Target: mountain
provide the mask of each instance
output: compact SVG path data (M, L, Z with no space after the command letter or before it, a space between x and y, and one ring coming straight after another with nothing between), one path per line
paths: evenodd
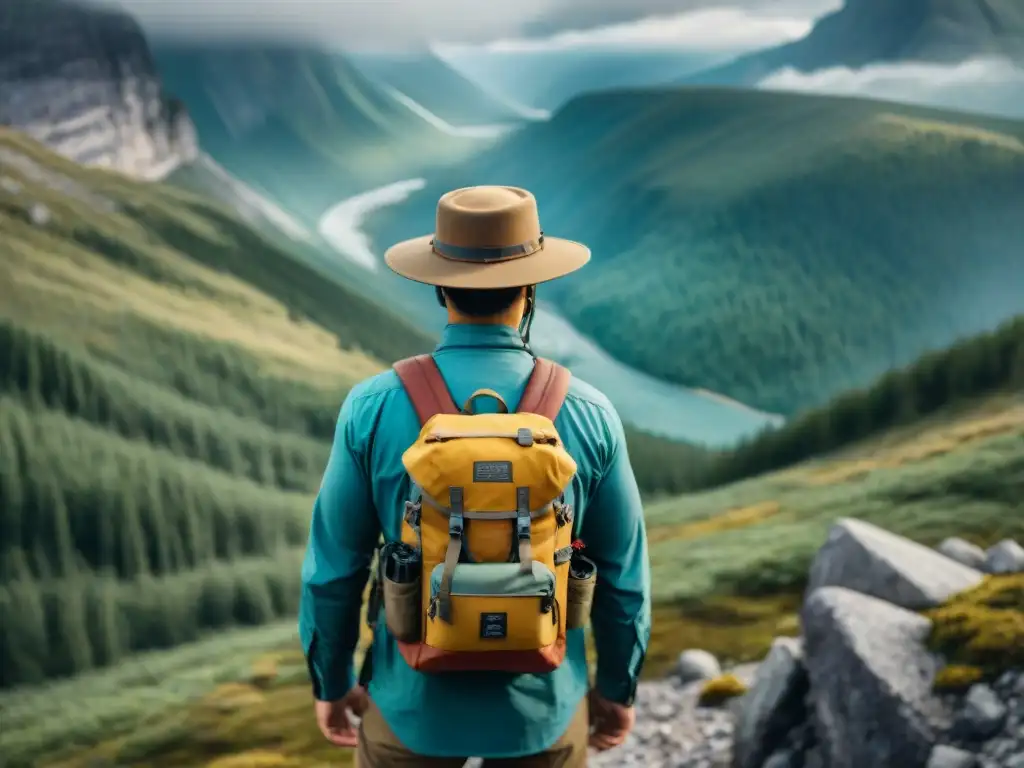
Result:
M842 8L821 18L803 39L742 56L728 63L684 77L678 82L694 85L754 85L773 72L788 68L808 72L835 67L859 68L883 62L931 62L951 64L981 57L1006 57L1024 66L1024 5L1018 0L847 0Z
M966 334L988 329L1024 306L1024 265L1020 248L1024 231L1024 123L866 100L727 89L665 89L597 93L572 100L550 122L525 128L488 153L459 168L435 176L424 190L369 223L375 243L381 244L430 231L437 198L445 190L469 184L494 183L526 186L538 196L545 231L589 243L593 262L578 274L542 287L540 295L613 356L656 377L716 392L770 412L793 414Z
M397 54L349 54L350 60L364 73L377 82L411 100L453 126L494 126L520 123L527 117L523 110L469 80L431 52L419 53Z
M537 110L552 112L574 97L587 92L626 87L644 87L664 84L677 79L687 73L698 71L715 63L720 57L674 50L636 48L632 49L557 49L532 51L444 48L438 54L442 60L471 80L485 85L490 92L499 93L516 102Z
M166 96L142 31L129 15L114 10L82 6L68 0L5 0L0 25L0 126L16 127L77 162L107 167L141 178L158 179L196 158L198 152L194 128L182 103Z
M486 144L485 140L450 135L425 121L341 56L306 48L238 42L154 41L154 54L168 88L188 106L204 150L230 173L310 225L329 207L345 197L414 175L419 170L465 157Z

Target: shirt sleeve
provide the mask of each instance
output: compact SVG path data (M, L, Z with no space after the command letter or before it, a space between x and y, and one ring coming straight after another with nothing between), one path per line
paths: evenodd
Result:
M597 578L591 620L592 631L597 653L596 687L604 698L623 704L632 704L650 636L651 618L651 589L648 550L641 498L630 463L622 422L612 410L608 423L610 451L596 490L584 513L581 534L585 547L584 553L597 565Z
M360 403L367 403L350 393L341 408L331 452L314 506L302 573L299 629L316 699L331 701L340 698L353 686L355 679L353 656L360 634L360 618L362 599L380 529L379 520L374 507L366 447L372 419L360 419Z

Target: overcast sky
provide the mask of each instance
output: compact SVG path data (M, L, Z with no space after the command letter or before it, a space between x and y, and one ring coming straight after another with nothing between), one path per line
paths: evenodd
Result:
M88 0L92 2L122 5L131 11L150 34L316 40L343 48L388 50L418 48L432 43L459 44L557 37L565 44L565 33L576 33L576 44L591 38L607 44L624 35L629 43L632 23L644 19L648 32L661 21L651 24L650 17L666 17L678 27L680 47L698 38L720 48L715 39L743 39L745 48L769 44L792 37L792 30L840 4L839 0L602 0ZM706 25L699 30L678 21L685 13L710 10L727 14L707 28L708 14L696 14ZM671 36L662 29L658 45L672 44ZM610 26L618 32L595 31Z

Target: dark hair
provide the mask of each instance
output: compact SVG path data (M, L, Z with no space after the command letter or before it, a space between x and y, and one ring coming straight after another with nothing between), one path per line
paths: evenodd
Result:
M523 293L523 287L488 289L444 288L444 295L449 303L460 312L471 317L480 318L492 317L508 310Z

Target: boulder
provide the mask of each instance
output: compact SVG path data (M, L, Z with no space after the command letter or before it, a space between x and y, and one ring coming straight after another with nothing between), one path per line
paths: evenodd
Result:
M976 569L983 569L986 559L986 552L982 548L959 537L950 537L942 541L936 549L940 553L961 564Z
M803 664L802 642L798 639L781 637L775 639L769 652L758 669L751 688L741 701L734 730L733 768L760 768L768 756L779 749L789 732L804 720L807 713L803 702L808 690L807 674ZM785 755L774 755L773 760L781 765Z
M943 745L936 745L929 756L926 768L975 768L978 764L976 755L954 747Z
M33 203L29 209L29 216L32 223L36 226L41 227L46 225L51 221L52 217L50 209L45 205L41 203Z
M815 732L830 768L925 768L937 733L949 726L949 713L931 690L932 681L941 663L923 646L931 627L930 621L917 614L846 588L824 587L811 593L802 610L805 644L805 662L811 686Z
M814 558L809 575L808 594L821 587L841 587L875 597L897 606L913 610L936 606L952 595L977 585L985 577L980 571L966 566L934 550L859 520L843 518L833 526L826 541Z
M681 653L678 660L678 672L681 682L687 683L715 678L722 673L720 663L714 655L704 650L696 649L688 649Z
M987 551L983 570L991 574L1007 574L1024 572L1024 547L1011 539L1005 539L990 547Z

